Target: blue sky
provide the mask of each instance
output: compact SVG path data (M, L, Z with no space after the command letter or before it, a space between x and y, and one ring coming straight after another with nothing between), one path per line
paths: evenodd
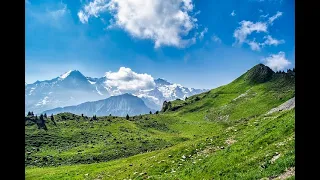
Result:
M38 80L52 79L71 69L77 69L87 76L94 77L103 77L107 71L118 72L120 67L126 67L139 74L144 73L148 74L155 78L162 78L188 87L201 88L213 88L230 82L258 63L263 63L275 70L280 70L294 67L295 40L294 35L294 1L286 0L173 0L134 0L65 0L61 1L45 0L28 0L25 4L26 13L25 32L25 39L26 83L32 83Z

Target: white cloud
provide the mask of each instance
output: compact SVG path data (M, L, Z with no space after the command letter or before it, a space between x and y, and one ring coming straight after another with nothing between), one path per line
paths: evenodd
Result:
M254 23L250 21L246 21L244 20L239 23L241 26L237 28L234 32L233 36L236 38L236 42L239 44L246 42L246 40L247 36L251 34L253 32L267 32L267 24L262 22L258 22Z
M218 36L214 35L211 37L211 40L215 42L220 43L222 42L220 38Z
M261 46L270 45L274 45L276 46L285 42L284 40L278 40L273 38L269 35L268 35L263 38L267 39L262 43L257 42L254 40L248 40L247 37L254 32L260 33L258 32L268 33L268 28L269 24L274 22L273 21L275 20L282 15L282 12L277 11L276 15L275 15L269 18L268 22L265 22L259 21L255 23L253 22L244 20L239 23L240 25L239 27L234 30L233 37L234 37L236 41L235 41L234 45L237 44L242 45L243 43L247 43L250 47L253 50L260 51Z
M83 11L79 11L77 14L79 18L79 20L83 23L84 23L88 22L88 18L89 18L85 13L84 15Z
M155 48L159 47L163 45L181 47L187 46L196 40L193 38L182 38L188 35L191 30L198 29L197 20L194 16L194 6L191 0L155 0L151 1L141 0L95 0L84 6L78 13L79 20L83 23L87 23L90 17L99 17L99 14L106 12L110 12L113 17L111 22L115 22L108 27L120 27L134 37L144 39L149 39L153 40L155 44Z
M248 44L253 51L260 51L261 50L260 45L260 44L255 41L254 39L253 41L249 41Z
M261 18L266 18L270 15L268 14L264 15L260 15Z
M154 80L152 76L147 74L139 74L135 72L133 72L130 68L122 67L121 67L118 72L107 72L106 75L107 81L106 79L106 84L111 87L115 87L121 91L131 91L149 89L153 88L155 85Z
M273 38L269 35L265 36L264 39L266 39L264 43L263 44L263 45L267 44L265 45L273 45L277 46L277 45L285 43L285 41L283 40L278 40Z
M199 39L202 40L204 36L204 34L208 32L208 28L205 28L201 33L200 31Z
M56 20L64 16L68 11L67 5L62 3L61 4L62 8L61 8L54 10L48 11L49 16L50 16L54 19Z
M285 53L281 51L277 54L272 54L268 57L261 60L266 64L264 65L266 65L272 69L272 70L276 71L283 70L288 66L291 64L285 57Z
M236 16L236 14L234 10L233 10L231 14L229 15L233 16Z
M262 13L264 11L261 9L259 9L259 12Z
M108 7L107 0L95 0L84 6L83 10L80 10L78 13L79 20L83 23L87 23L90 16L99 17L99 13L106 11L107 11Z
M282 16L283 13L278 11L275 15L269 18L269 24L271 24L272 25L274 20L275 20L281 16Z

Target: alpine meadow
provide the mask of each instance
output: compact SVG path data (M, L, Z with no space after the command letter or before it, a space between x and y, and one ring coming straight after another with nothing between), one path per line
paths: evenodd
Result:
M273 178L286 176L294 179L295 155L294 141L295 137L295 114L294 110L295 84L295 72L276 73L266 66L259 64L229 84L185 99L166 102L159 113L141 115L129 117L104 116L94 118L67 113L61 113L44 119L45 131L40 120L36 121L32 115L26 117L26 152L25 156L26 170L26 179L169 179L250 179Z

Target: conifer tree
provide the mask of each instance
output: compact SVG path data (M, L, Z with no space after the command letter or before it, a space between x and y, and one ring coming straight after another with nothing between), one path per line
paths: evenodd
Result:
M52 122L53 122L55 126L57 126L55 120L54 122L54 118L53 113L50 118Z
M129 115L127 114L126 116L126 120L129 120Z

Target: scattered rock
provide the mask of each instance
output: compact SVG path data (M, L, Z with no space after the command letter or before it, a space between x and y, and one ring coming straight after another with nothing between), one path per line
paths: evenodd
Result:
M230 145L236 142L236 140L230 138L225 141L227 145Z
M284 103L277 107L272 109L268 112L266 113L269 114L280 111L285 110L289 110L295 107L295 97L294 97L290 99Z
M270 161L271 165L272 164L282 155L280 153L276 152L276 155L272 157L272 159Z

